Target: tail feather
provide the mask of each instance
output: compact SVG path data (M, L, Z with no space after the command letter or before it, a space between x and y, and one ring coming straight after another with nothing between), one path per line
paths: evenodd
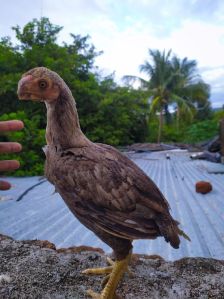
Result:
M164 236L165 240L171 244L171 246L177 249L179 248L180 240L179 236L181 236L185 238L186 240L191 241L188 235L182 230L178 227L178 223L179 224L177 221L173 220L171 216L169 218L168 215L162 215L156 220L158 221L156 221L160 231L161 235Z
M190 237L182 230L178 228L178 234L186 239L186 240L191 241Z

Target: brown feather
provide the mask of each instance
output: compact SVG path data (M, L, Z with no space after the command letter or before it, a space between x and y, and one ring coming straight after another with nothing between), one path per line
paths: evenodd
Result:
M70 209L79 220L110 246L114 249L116 256L122 258L127 254L131 247L132 239L152 239L162 235L173 247L178 248L180 240L178 235L185 235L178 227L178 223L172 218L169 212L169 204L152 180L134 163L114 148L108 145L91 143L82 132L80 128L75 103L70 91L64 81L56 74L44 68L28 71L27 75L33 75L35 79L44 76L53 81L52 86L58 85L61 91L56 101L46 101L48 121L46 135L48 145L46 151L45 175L56 188ZM26 88L20 85L19 89Z

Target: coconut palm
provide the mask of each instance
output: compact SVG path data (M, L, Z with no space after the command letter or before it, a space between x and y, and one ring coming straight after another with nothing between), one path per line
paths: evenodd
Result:
M203 82L197 72L197 62L194 60L189 60L185 57L184 59L180 59L176 56L173 56L171 61L172 69L172 73L177 74L173 77L172 88L172 92L170 100L171 103L174 102L177 108L176 110L177 122L177 129L179 129L179 124L181 115L189 116L191 120L192 119L199 105L201 106L203 105L206 107L209 102L208 100L210 91L209 85Z
M137 80L139 81L143 89L147 90L151 103L150 104L150 112L159 112L159 120L158 139L158 143L160 142L161 138L163 123L163 113L168 114L168 109L170 94L170 87L172 84L173 76L172 71L172 67L170 62L171 56L171 49L166 54L165 49L162 53L158 50L149 50L149 54L152 59L152 63L145 61L144 64L140 65L140 71L145 73L149 76L149 80L145 80L141 78L133 76L126 76L123 78L126 82L130 84Z
M161 52L158 50L149 50L149 54L151 57L151 63L147 60L140 67L140 71L145 73L149 76L149 80L145 80L141 78L132 76L125 76L124 80L130 84L137 79L141 83L141 87L148 91L148 95L150 96L151 103L150 108L150 112L159 113L158 144L161 140L164 115L168 114L168 109L169 105L173 105L175 103L177 107L177 123L179 128L179 123L180 115L183 114L187 115L191 118L193 117L195 109L195 103L200 99L208 100L209 90L208 86L202 81L197 73L196 65L197 65L196 61L185 58L182 60L175 55L171 56L171 49L166 54L166 51Z

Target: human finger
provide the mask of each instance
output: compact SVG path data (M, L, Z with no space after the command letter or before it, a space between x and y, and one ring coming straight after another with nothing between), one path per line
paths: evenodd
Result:
M0 121L0 132L3 131L14 131L23 129L24 125L24 123L22 121L18 120L12 120L8 121Z
M21 151L22 147L21 144L20 144L16 142L0 142L0 153L10 153L17 152Z
M20 165L19 161L15 160L2 160L4 161L0 161L0 170L1 172L6 171L14 170L19 168L20 166Z

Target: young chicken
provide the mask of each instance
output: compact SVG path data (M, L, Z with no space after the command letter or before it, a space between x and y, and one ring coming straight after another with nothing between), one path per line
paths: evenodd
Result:
M88 293L92 298L109 299L114 298L117 286L127 268L131 255L132 241L136 239L154 239L161 236L175 248L179 247L180 240L179 235L188 238L178 227L178 222L173 219L169 212L169 206L167 201L154 183L138 166L117 150L109 145L93 143L81 132L75 101L69 88L58 74L44 67L37 67L24 74L18 85L18 95L21 100L45 101L47 109L47 118L46 139L47 143L46 152L45 174L48 179L55 187L73 214L88 228L113 249L115 261L110 267L95 269L88 269L83 272L89 274L96 274L109 273L105 286L100 295L89 289Z

